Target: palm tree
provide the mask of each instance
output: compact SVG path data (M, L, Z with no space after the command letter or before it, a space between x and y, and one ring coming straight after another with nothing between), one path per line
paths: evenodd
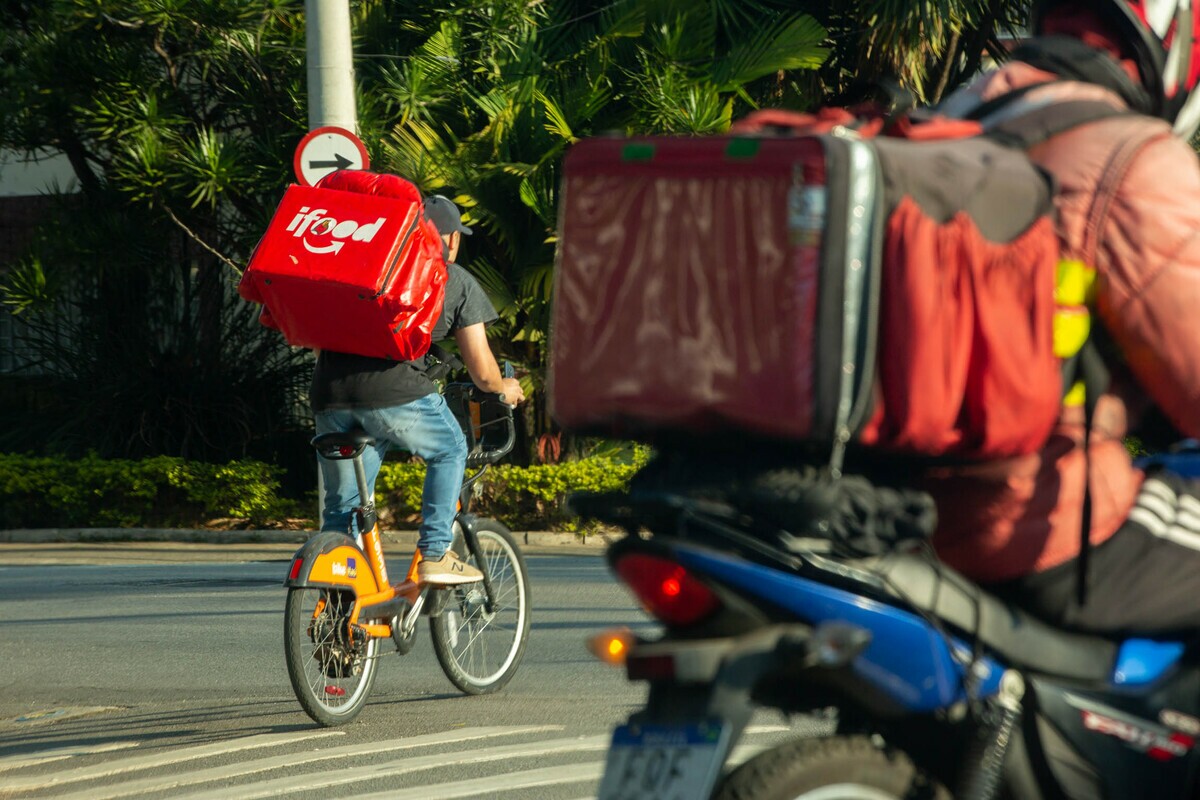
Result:
M950 90L977 73L986 56L1003 58L1005 37L1015 36L1028 15L1029 0L835 0L828 2L803 4L831 31L832 54L819 74L828 98L855 97L872 85L891 78L910 91L919 103L936 103Z
M690 0L619 0L599 8L584 2L539 3L467 0L435 14L424 4L370 4L358 30L392 32L392 40L371 42L404 56L360 63L359 74L376 88L363 96L364 117L376 124L381 143L374 163L415 180L426 192L449 192L484 235L472 237L469 267L493 298L504 322L495 338L503 355L529 368L534 389L541 382L551 301L559 168L565 150L581 137L603 133L718 133L726 130L736 113L782 97L788 86L783 76L819 68L826 54L824 29L810 17L794 12L784 2L694 2ZM549 422L539 398L534 433L543 433Z
M75 447L97 446L105 452L225 453L243 448L263 431L287 426L302 385L304 358L253 325L231 288L290 175L290 152L306 128L303 5L299 0L15 0L0 9L0 146L28 152L48 147L68 154L84 193L4 280L6 301L43 322L43 353L66 371L47 422ZM525 366L539 385L548 335L560 162L577 139L606 132L716 134L756 105L810 107L892 74L923 98L934 99L973 70L1000 32L1020 17L1021 0L867 0L797 3L793 0L450 0L359 0L353 5L361 132L376 168L409 176L425 191L452 194L476 227L467 262L496 302L504 319L494 338L500 354ZM532 420L538 433L549 423L541 408ZM54 329L63 323L81 328L69 338ZM10 433L39 429L26 424L0 427Z

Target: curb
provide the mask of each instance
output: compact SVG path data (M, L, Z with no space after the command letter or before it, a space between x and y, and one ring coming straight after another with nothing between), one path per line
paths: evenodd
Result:
M85 543L128 542L132 541L151 542L226 544L303 544L314 531L259 530L214 531L177 529L87 528L75 529L49 528L0 530L0 543L13 544ZM565 532L539 531L513 532L519 543L528 546L584 546L602 548L610 544L610 538L602 535ZM381 535L383 544L410 545L415 546L417 539L416 531L385 531Z

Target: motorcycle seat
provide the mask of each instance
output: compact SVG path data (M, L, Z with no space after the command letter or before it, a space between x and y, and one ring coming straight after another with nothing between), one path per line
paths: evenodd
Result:
M1118 651L1118 644L1107 639L1063 630L1041 621L992 595L950 567L918 554L897 553L859 561L859 566L880 577L887 593L920 613L933 615L969 638L977 636L984 646L1000 656L1011 665L1047 675L1076 680L1104 682L1111 678Z

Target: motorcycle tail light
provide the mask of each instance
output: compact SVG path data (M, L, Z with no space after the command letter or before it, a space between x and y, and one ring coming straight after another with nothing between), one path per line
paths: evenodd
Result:
M676 562L658 556L634 553L622 557L615 566L615 571L630 588L649 613L669 626L680 627L691 625L706 619L721 607L721 600L707 585Z

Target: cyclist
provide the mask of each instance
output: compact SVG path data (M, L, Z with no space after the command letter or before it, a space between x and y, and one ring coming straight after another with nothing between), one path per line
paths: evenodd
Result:
M460 426L425 370L425 362L399 362L323 350L318 354L310 395L318 434L362 428L377 441L362 457L370 493L389 445L403 448L423 458L427 466L418 543L422 556L418 569L421 580L438 586L479 581L483 575L450 551L452 527L468 449ZM443 311L432 332L434 343L455 337L464 364L474 384L483 391L500 394L513 406L525 399L518 381L503 376L487 341L485 327L498 317L487 296L466 270L454 263L463 237L473 232L463 224L456 204L436 194L425 201L425 213L441 233L448 273ZM346 531L351 523L352 509L360 503L351 462L319 460L324 482L324 510L321 530Z
M1067 131L1030 150L1031 157L1056 178L1061 190L1057 211L1065 259L1093 260L1092 328L1100 328L1120 355L1106 359L1114 378L1096 406L1088 447L1084 450L1085 416L1082 404L1066 403L1055 434L1039 454L975 468L942 471L928 486L938 502L940 526L933 541L942 559L1045 618L1067 627L1104 633L1189 631L1200 628L1200 493L1197 484L1165 473L1145 474L1134 467L1122 441L1151 400L1182 435L1200 436L1200 198L1200 167L1188 141L1200 120L1200 92L1193 96L1200 70L1200 7L1185 0L1055 0L1033 4L1033 38L1018 49L1010 62L947 99L941 111L961 117L1010 92L1022 92L982 117L983 125L1052 103L1099 99L1124 113ZM1082 605L1077 597L1086 479L1090 469L1091 517L1087 591ZM1106 209L1093 206L1102 176L1123 175Z

